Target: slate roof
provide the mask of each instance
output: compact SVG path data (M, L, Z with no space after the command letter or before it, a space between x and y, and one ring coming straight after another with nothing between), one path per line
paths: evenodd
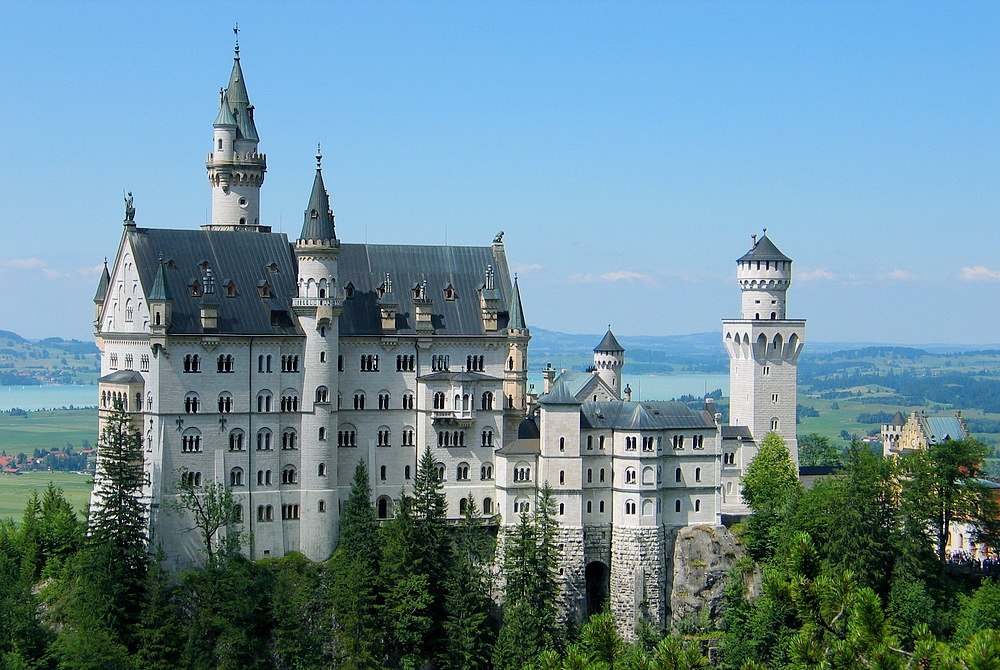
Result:
M309 203L304 215L304 222L300 235L300 239L307 240L332 240L336 239L334 216L330 207L329 198L327 193L319 164L321 155L317 154L317 167Z
M558 379L552 387L550 391L538 399L538 403L542 405L580 405L581 401L577 399L575 395L564 381Z
M230 108L236 120L237 132L237 137L257 141L259 138L252 115L249 99L241 67L239 53L237 49L228 87L225 92L230 104Z
M173 301L170 334L203 334L200 317L201 298L191 294L190 281L203 281L204 272L198 265L205 260L217 278L224 278L223 284L232 281L236 288L236 297L219 297L217 333L240 335L303 335L291 308L291 300L296 294L297 268L292 249L285 234L241 231L193 230L172 230L136 228L128 232L128 238L135 255L137 269L146 295L151 297L162 257L164 295ZM270 286L272 298L261 298L258 286L266 282ZM266 267L274 262L278 271L273 273Z
M906 422L905 418L901 411L897 411L894 415L890 423L890 425L898 427L904 426Z
M101 383L112 383L125 384L145 381L140 373L130 370L119 370L103 376L98 380Z
M452 246L342 244L339 264L339 282L342 287L353 285L353 297L344 300L340 324L340 336L381 336L382 328L377 292L383 285L386 272L392 277L394 296L398 305L396 325L398 334L415 334L415 309L412 289L423 281L427 281L427 298L431 301L432 323L436 335L485 335L478 291L482 286L487 266L493 265L498 271L495 287L502 304L509 304L511 286L505 263L500 263L490 247ZM502 331L508 327L509 317L507 310L498 314L498 328ZM450 283L458 296L454 301L445 300L444 290Z
M733 439L753 440L749 427L745 426L734 426L724 425L720 427L720 433L723 440Z
M232 112L227 94L223 91L219 112L214 123L214 127L237 127L237 122Z
M100 303L105 300L110 282L110 276L107 264L107 262L105 262L101 277L94 298L94 303Z
M930 444L938 444L947 440L959 440L966 439L968 436L959 419L956 416L946 417L922 417L921 421L923 425L924 432Z
M715 427L713 417L706 411L693 411L683 403L666 401L646 402L614 401L595 402L589 401L583 403L581 409L581 428L633 430L690 429L711 429Z
M738 259L737 262L748 261L786 261L791 262L791 259L784 255L765 234L756 243L750 251Z
M515 329L525 329L527 328L523 313L523 309L520 296L517 278L515 276L513 284L511 302L508 309L510 315L508 328Z
M584 389L598 376L591 372L586 372L567 370L559 374L557 380L563 382L574 397L582 401L581 395Z
M624 352L624 349L617 340L609 327L607 332L599 344L594 348L594 352L611 353Z

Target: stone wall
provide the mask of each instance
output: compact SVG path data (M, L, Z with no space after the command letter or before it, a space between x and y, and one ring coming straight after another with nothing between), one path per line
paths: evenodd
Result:
M665 585L668 550L667 541L670 535L663 526L648 528L616 528L613 533L611 552L611 610L622 636L628 640L635 639L639 618L644 618L656 628L665 621L666 599Z
M674 530L668 529L667 533L674 536L672 544L673 551L669 563L667 591L669 595L669 624L676 624L686 619L716 622L720 619L726 579L739 559L745 556L745 550L725 526L688 526Z

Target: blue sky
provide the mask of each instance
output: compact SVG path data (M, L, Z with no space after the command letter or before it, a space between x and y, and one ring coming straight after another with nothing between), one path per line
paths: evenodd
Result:
M242 62L269 170L262 192L262 222L296 236L310 190L316 142L323 143L324 169L341 239L350 242L485 244L502 228L530 324L556 330L599 333L609 323L626 335L717 331L722 318L739 316L734 261L762 228L795 263L788 316L808 319L811 340L1000 344L1000 3L597 3L593 2L159 3L12 3L0 28L0 142L5 154L0 211L6 242L0 250L0 279L6 286L0 327L30 336L90 337L93 293L103 257L114 255L121 233L122 189L133 190L139 226L193 228L205 222L211 200L204 166L219 96L232 64L233 21L239 20Z

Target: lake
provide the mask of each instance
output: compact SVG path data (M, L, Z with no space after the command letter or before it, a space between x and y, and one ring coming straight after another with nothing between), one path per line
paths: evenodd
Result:
M631 387L633 400L668 400L685 395L701 397L717 389L722 389L724 396L728 397L729 387L729 374L709 373L663 373L665 374L623 375L623 383ZM534 384L536 392L540 392L543 387L541 373L531 373L529 377L529 385Z
M623 381L633 389L632 400L667 400L684 395L702 396L711 391L722 388L724 395L728 395L729 379L727 374L676 373L669 374L624 375ZM36 386L0 386L0 411L8 410L16 407L25 410L49 409L73 406L77 407L96 406L98 394L96 385L40 385ZM529 383L534 384L536 390L541 391L542 379L540 373L529 374Z
M16 407L25 410L56 409L72 405L76 407L96 406L98 399L97 385L36 385L34 386L0 386L0 411L8 410Z

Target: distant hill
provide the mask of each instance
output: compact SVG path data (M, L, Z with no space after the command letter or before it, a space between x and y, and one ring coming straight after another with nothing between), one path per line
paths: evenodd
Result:
M94 384L99 374L99 352L94 342L89 342L52 337L35 341L29 340L12 331L0 330L0 386L50 384Z

